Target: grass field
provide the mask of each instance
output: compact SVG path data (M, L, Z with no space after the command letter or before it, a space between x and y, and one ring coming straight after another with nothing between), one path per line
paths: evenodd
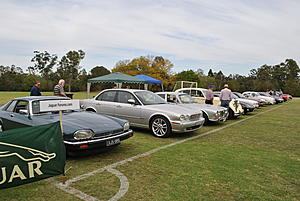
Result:
M295 99L290 102L273 106L264 107L248 115L243 116L238 119L206 126L193 133L179 134L167 139L154 138L147 130L136 130L134 137L121 143L121 145L108 150L102 153L78 158L68 158L66 169L72 168L66 173L68 179L108 165L165 145L202 134L208 131L228 125L243 119L248 119L235 125L220 130L210 135L191 140L153 153L144 157L139 158L116 168L127 177L129 184L128 192L120 200L141 200L225 200L299 200L300 194L300 99ZM39 200L79 200L79 199L57 188L48 181L41 181L9 189L0 190L0 200L28 200L32 201ZM120 185L119 179L109 172L105 171L94 176L77 182L71 185L79 190L100 200L108 200L118 192ZM24 96L20 93L1 93L0 105L15 96ZM85 98L85 93L76 93L74 98Z

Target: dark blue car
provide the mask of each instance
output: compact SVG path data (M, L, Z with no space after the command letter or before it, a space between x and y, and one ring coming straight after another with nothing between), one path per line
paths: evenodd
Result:
M133 131L130 130L128 121L113 117L90 112L69 110L63 112L63 138L68 152L72 152L78 150L95 149L119 144L121 141L133 136ZM28 97L23 97L17 98L0 107L0 131L8 130L23 127L41 125L59 121L59 115L57 111L49 112L40 112L40 101L59 100L69 100L69 98L52 96L30 96Z

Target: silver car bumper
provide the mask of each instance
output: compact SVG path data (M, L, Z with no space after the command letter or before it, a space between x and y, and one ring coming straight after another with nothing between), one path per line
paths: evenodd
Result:
M203 118L198 119L200 120L184 122L177 121L173 121L171 122L172 128L172 132L177 133L191 132L200 128L203 126L205 119Z
M65 144L70 145L78 145L91 144L105 142L105 141L117 138L121 138L123 137L130 136L134 133L133 132L132 130L129 130L125 132L120 134L107 137L99 138L100 139L95 139L80 141L71 142L69 141L64 141Z

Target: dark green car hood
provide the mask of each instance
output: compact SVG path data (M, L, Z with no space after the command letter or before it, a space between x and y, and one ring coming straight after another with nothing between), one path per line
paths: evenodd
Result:
M100 133L107 132L115 130L122 129L124 124L127 121L112 117L91 112L71 112L69 113L63 113L62 118L64 134L66 135L71 134L78 130L86 129L90 129L94 131L94 133ZM49 123L57 121L59 121L59 114L46 114L42 115L36 115L32 116L32 121L34 125L40 125Z

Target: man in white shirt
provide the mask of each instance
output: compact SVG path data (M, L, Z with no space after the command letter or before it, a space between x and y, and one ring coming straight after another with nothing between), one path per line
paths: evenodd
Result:
M229 108L229 104L232 99L232 93L230 89L228 88L228 84L225 84L224 87L225 88L221 90L220 96L221 106Z
M209 104L213 105L214 94L213 91L214 86L213 85L209 85L208 90L207 89L205 96L206 94L206 97L205 104Z

